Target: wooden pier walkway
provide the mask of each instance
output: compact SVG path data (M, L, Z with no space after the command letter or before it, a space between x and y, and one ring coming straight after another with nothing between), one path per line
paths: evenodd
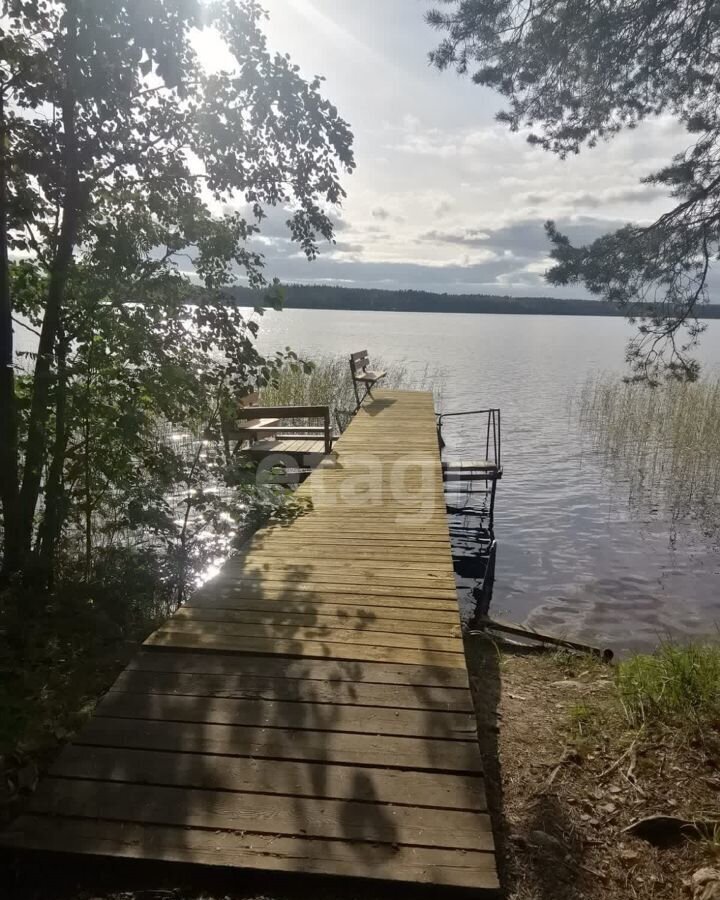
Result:
M338 441L333 454L297 491L310 508L291 523L267 526L147 642L102 701L73 744L64 749L25 812L1 837L0 842L23 848L374 879L492 890L497 887L494 848L461 638L431 394L423 392L377 391Z

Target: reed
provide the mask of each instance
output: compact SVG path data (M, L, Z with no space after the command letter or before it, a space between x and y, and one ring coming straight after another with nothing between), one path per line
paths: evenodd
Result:
M327 355L319 357L312 361L310 371L306 371L301 364L291 364L282 368L274 382L262 390L262 403L269 405L327 405L336 424L342 431L354 412L356 404L348 357ZM443 379L442 370L427 366L421 373L412 375L406 363L388 363L373 358L373 367L388 373L377 385L378 389L432 390L438 402L441 396Z
M616 377L605 375L589 380L580 392L578 410L580 423L591 436L593 443L618 474L629 482L632 499L654 504L665 501L676 517L698 517L714 529L720 527L720 379L713 378L693 383L670 382L654 387L639 383L627 383Z

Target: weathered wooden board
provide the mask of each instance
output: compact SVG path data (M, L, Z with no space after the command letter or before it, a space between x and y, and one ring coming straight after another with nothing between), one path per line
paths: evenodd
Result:
M482 767L475 741L449 741L434 738L363 734L328 731L317 731L235 726L202 723L95 717L80 732L78 743L86 745L271 759L304 760L313 762L446 772L482 773Z
M442 738L446 740L471 740L476 732L472 714L441 710L390 709L381 707L268 700L263 701L225 698L200 698L193 696L150 693L145 695L111 690L96 708L96 716L135 719L222 724L248 727L332 731L363 734Z
M113 822L25 815L19 818L4 836L4 843L27 848L139 859L152 859L182 863L356 878L377 879L465 888L483 888L494 891L498 886L494 853L437 849L421 847L401 847L388 849L387 845L306 839L301 837L281 838L274 836L191 829L185 827Z
M179 755L165 752L98 747L68 747L49 772L55 777L80 778L136 784L149 784L242 792L408 805L418 809L439 808L487 812L483 776L433 773L365 767L360 778L356 769L348 766L290 761L237 758L189 753Z
M467 690L468 682L466 671L425 665L415 666L393 663L382 664L357 661L297 659L277 655L259 656L159 652L144 650L137 654L127 667L127 671L200 673L226 676L235 675L244 677L257 676L291 679L308 679L331 684L344 681L350 683L404 685L420 688L450 687Z
M207 697L258 700L287 700L299 703L342 704L362 707L383 706L398 710L405 709L443 710L473 713L467 690L455 688L366 683L349 680L328 681L296 678L281 678L264 676L230 675L178 672L145 672L126 669L112 686L111 691L144 694L169 694L193 697Z

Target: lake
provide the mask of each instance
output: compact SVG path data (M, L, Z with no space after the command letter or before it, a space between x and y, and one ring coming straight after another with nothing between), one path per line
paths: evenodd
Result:
M578 424L572 402L589 376L602 372L623 372L625 343L633 330L623 319L606 317L522 316L299 310L265 313L258 342L265 351L289 346L311 358L369 349L370 357L404 364L417 378L442 370L439 409L445 412L493 406L502 408L504 477L498 488L495 529L498 546L496 581L491 612L538 628L624 651L651 646L670 635L686 638L714 633L720 616L720 558L717 553L717 536L705 535L695 521L678 520L663 506L649 509L630 501L628 484L604 462ZM469 418L444 427L448 455L477 459L482 439ZM720 323L711 322L698 354L708 371L720 369ZM17 349L34 349L35 337L18 328Z
M720 561L713 541L692 522L674 521L668 509L641 510L630 501L628 484L605 464L577 423L572 403L587 378L599 372L624 371L624 346L633 329L623 319L608 317L520 316L297 310L265 315L259 344L267 350L288 346L309 356L343 354L367 348L371 358L403 363L419 378L427 371L443 371L440 408L443 412L493 406L502 408L504 477L498 488L495 530L499 548L492 611L541 629L588 640L621 651L651 646L669 635L684 637L713 633L720 617ZM444 431L448 455L477 459L482 439L469 418ZM720 367L720 325L711 322L698 355L709 371Z

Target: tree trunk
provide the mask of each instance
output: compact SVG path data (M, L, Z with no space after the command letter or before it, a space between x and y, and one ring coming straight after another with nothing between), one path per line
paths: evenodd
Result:
M5 576L17 571L20 565L18 452L18 425L15 389L13 332L8 245L8 171L7 154L8 142L4 92L0 92L0 498L2 505L2 521L4 544L2 563L2 571Z
M86 388L86 402L83 429L84 457L84 524L85 546L85 582L89 583L92 570L92 518L93 510L92 487L92 429L91 414L92 404L93 352L92 354L93 344L91 339L90 350L88 356L88 374Z
M30 555L35 515L47 449L47 426L50 410L50 390L52 379L52 361L79 224L81 192L79 178L79 160L76 129L76 110L75 87L78 76L77 72L76 43L77 22L72 3L68 3L65 19L67 34L65 53L66 82L63 90L62 107L63 135L64 140L63 159L65 178L61 223L56 252L50 269L48 290L34 375L25 459L20 497L20 551L26 558Z
M55 434L51 461L47 479L45 509L39 537L40 549L40 566L48 588L53 587L55 555L65 516L64 487L63 481L65 454L67 443L66 411L67 405L67 380L66 361L69 340L61 330L58 341L57 354L57 376L55 392Z

